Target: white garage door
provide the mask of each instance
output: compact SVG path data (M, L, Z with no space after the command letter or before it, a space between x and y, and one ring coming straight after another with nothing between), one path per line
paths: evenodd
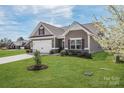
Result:
M41 52L42 53L49 53L49 52L52 48L52 40L40 40L36 41L33 41L33 50L37 50Z

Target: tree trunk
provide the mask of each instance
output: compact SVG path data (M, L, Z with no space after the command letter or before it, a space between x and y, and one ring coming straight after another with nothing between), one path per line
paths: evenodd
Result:
M120 63L120 57L117 53L115 56L115 63Z

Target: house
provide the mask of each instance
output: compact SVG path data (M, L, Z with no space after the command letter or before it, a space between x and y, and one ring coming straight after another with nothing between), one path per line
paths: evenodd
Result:
M89 51L87 52L91 53L103 50L102 49L100 45L99 45L97 41L94 40L93 36L97 35L98 34L98 30L95 27L93 23L84 24L80 24L79 22L74 21L71 25L64 27L57 27L47 23L41 22L39 23L31 34L30 36L30 40L33 42L31 43L32 49L33 51L38 50L42 53L49 53L51 49L52 50L63 49L68 50L72 50L85 51Z
M30 49L30 45L31 41L29 40L28 40L24 43L23 47L26 49Z
M8 46L9 49L25 49L26 46L26 49L29 42L28 40L25 40L21 37L19 37L15 42L11 42Z

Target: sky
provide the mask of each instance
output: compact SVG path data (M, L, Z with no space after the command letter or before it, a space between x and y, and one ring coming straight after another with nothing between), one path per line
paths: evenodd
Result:
M5 6L0 6L0 39L5 37L14 41L19 37L23 37L24 39L28 39L29 36L38 23L41 21L52 24L53 25L60 27L64 26L69 25L74 21L77 21L83 24L92 22L93 20L93 16L95 16L98 18L102 17L100 16L104 16L108 15L108 13L106 7L107 6L97 6L93 5L88 6L84 5L79 6L70 6L72 5L66 6L55 6L45 5L37 6L39 5L33 6L28 5L24 6L25 5L16 6L12 5L8 6L3 5Z

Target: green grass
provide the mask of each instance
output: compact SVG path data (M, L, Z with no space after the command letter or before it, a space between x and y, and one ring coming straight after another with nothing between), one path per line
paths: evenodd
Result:
M25 53L25 50L0 50L0 57L3 57L16 55Z
M124 64L116 64L112 62L113 57L110 55L106 53L102 52L98 53L95 53L93 57L93 59L87 59L75 57L71 57L51 56L43 56L42 58L43 64L44 64L48 65L48 69L43 70L39 71L27 71L27 66L34 64L34 63L33 59L29 59L11 63L5 64L0 65L0 87L30 87L49 88L71 88L98 87L124 87ZM85 76L84 73L86 71L91 71L93 72L93 76ZM102 70L99 68L105 68L109 70Z

